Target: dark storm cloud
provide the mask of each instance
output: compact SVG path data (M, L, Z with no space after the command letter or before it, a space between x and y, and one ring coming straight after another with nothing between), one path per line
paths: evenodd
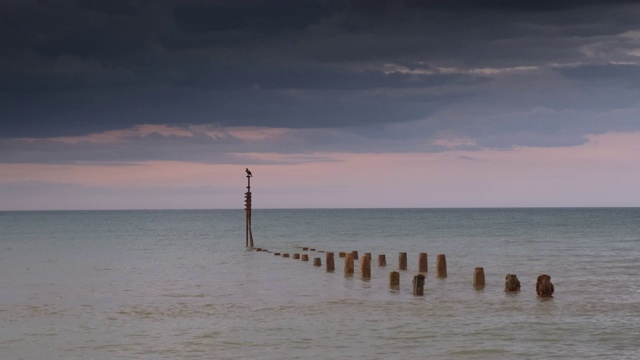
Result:
M613 98L627 99L620 106L633 107L633 93L622 96L619 92L637 84L637 60L638 38L620 35L639 29L640 6L632 1L225 1L4 1L0 1L0 138L70 136L130 127L137 124L207 124L301 128L359 128L364 135L368 125L380 127L424 119L453 106L475 106L477 112L506 107L505 102L522 103L524 114L539 106L559 110L552 89L537 89L538 93L498 94L494 90L502 86L509 92L510 86L490 71L521 67L546 67L542 75L581 83L587 94L606 81ZM568 126L541 131L525 118L497 124L490 120L504 116L479 116L469 121L434 116L419 135L428 140L440 131L472 137L481 136L489 145L538 144L560 143L573 144L600 126L578 121L563 122ZM583 103L598 103L595 97L569 104L578 112ZM382 132L387 139L417 134ZM330 141L337 148L358 147ZM611 61L633 63L625 66L612 66ZM520 134L506 141L502 134ZM540 75L536 74L521 78L526 82ZM546 103L533 103L536 95ZM609 107L601 101L601 109L609 111Z

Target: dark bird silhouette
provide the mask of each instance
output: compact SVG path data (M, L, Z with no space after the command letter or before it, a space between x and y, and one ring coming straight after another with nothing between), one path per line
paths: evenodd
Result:
M253 177L252 173L251 172L247 167L245 171L246 171L248 177Z

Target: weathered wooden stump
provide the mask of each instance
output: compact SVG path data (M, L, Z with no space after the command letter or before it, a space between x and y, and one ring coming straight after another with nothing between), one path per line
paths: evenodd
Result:
M279 256L282 254L278 252L275 252L274 254L275 256Z
M358 260L359 259L358 252L357 250L353 250L351 253L353 257L354 260Z
M300 254L298 253L294 253L293 255L293 259L300 259Z
M346 253L344 252L339 252L339 256L340 258L344 258L346 255Z
M308 254L302 254L301 257L301 261L309 261L309 257Z
M378 257L378 266L386 266L386 256L383 254L379 254Z
M543 274L538 276L537 280L536 289L537 295L540 297L553 297L554 290L554 285L550 282L551 277L547 274Z
M262 248L255 248L255 251L260 252L262 251Z
M521 285L519 280L515 274L507 274L505 278L505 286L504 291L507 292L516 292L520 291Z
M400 252L399 255L399 269L402 270L406 270L407 268L407 253L405 252Z
M476 267L474 271L473 284L475 288L480 289L484 287L485 285L485 276L483 267Z
M389 283L390 287L395 288L399 287L400 283L400 276L399 272L395 271L393 271L389 273Z
M349 253L345 255L345 259L344 270L345 274L349 275L354 273L354 261L353 254L351 253Z
M309 251L316 251L316 249L314 248L310 248Z
M326 261L326 271L328 272L332 272L335 270L334 259L334 253L332 252L327 252L325 253Z
M427 257L427 253L419 253L419 271L420 273L424 273L428 272L428 266Z
M367 254L365 254L361 260L360 266L361 268L361 275L363 279L367 279L371 278L371 255L367 256Z
M372 254L369 252L368 252L364 254L364 256L368 256L371 260L372 257Z
M421 296L424 295L424 286L425 278L424 274L418 274L414 276L413 281L413 294L417 296Z
M447 276L447 271L446 258L444 254L438 254L436 258L436 263L437 277L442 278L446 278Z
M321 258L318 257L314 258L314 260L313 265L316 266L320 267L322 265L321 262Z
M288 253L283 253L282 256L284 258L289 258L290 256L290 254Z
M303 251L307 251L310 249L307 247L303 247L302 249Z

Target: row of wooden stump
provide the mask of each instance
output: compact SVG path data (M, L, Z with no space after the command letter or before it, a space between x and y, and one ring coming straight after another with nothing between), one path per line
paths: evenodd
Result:
M428 271L427 253L419 253L419 267L418 274L414 275L413 282L413 294L421 297L424 293L424 289L425 275ZM550 281L551 276L543 274L537 278L536 291L539 297L553 297L554 287ZM339 252L339 257L344 259L344 269L345 275L353 275L355 271L355 266L354 261L359 259L358 251L355 250L351 252ZM371 253L365 253L360 262L361 278L366 279L371 278ZM504 292L516 292L520 291L520 282L515 274L506 274ZM447 273L446 256L443 254L436 255L436 274L438 278L447 278ZM473 286L477 289L482 289L485 285L485 277L483 267L476 267L474 271L473 282ZM334 252L325 252L320 250L319 253L325 253L325 258L326 272L335 272ZM393 288L399 288L400 274L396 271L389 272L389 286ZM407 270L407 252L399 252L399 270ZM292 258L304 261L309 261L309 254L292 253ZM378 267L386 266L386 257L383 253L378 256ZM318 267L322 266L322 261L320 257L313 258L313 265ZM290 253L284 253L274 252L274 256L290 257ZM302 251L317 251L313 248L303 247ZM259 252L269 252L267 249L259 248L254 249Z

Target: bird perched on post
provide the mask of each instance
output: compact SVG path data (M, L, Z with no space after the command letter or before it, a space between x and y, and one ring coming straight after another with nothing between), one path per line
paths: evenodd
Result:
M253 176L251 172L247 167L245 171L246 171L248 177L252 177Z

